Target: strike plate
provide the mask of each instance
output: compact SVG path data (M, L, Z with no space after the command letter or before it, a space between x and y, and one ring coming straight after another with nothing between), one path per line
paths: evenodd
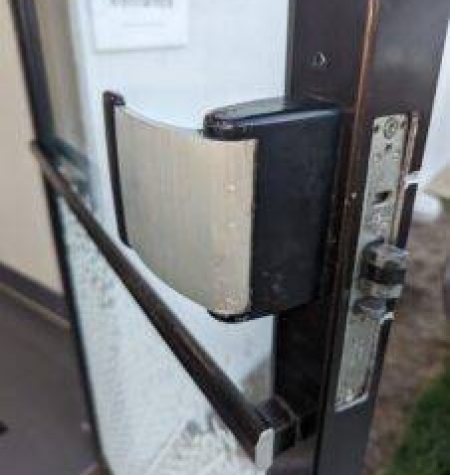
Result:
M386 320L393 318L393 314L381 306L361 305L361 302L367 302L367 295L360 279L364 251L368 245L379 240L390 244L395 240L398 208L402 206L404 177L409 166L407 140L410 127L408 116L403 114L376 118L374 122L367 180L359 240L350 296L344 345L335 404L337 410L342 410L366 400L373 375L381 327Z

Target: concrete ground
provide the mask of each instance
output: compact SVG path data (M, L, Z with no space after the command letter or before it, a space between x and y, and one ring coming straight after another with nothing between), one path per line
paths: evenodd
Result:
M86 418L74 354L68 329L45 318L17 299L0 289L0 474L9 475L78 475L91 473L96 462Z
M440 374L450 353L450 340L449 323L444 311L443 296L443 287L446 263L450 254L450 219L443 216L437 222L430 224L413 224L408 245L411 256L411 262L404 294L398 308L386 358L384 371L366 461L366 475L374 475L387 465L402 439L405 427L415 405L417 398L432 380Z

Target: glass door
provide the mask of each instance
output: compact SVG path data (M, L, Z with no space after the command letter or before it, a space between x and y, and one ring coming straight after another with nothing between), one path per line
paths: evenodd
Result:
M436 0L432 7L420 0L397 1L257 0L12 0L36 133L35 156L43 172L87 398L101 459L114 475L194 474L355 475L361 473L388 338L407 265L406 243L415 191L414 185L422 161L448 23L448 0Z
M108 158L102 98L105 91L114 91L126 98L127 105L146 119L162 121L171 126L199 129L206 112L223 105L284 95L287 40L288 2L263 0L221 2L176 0L166 2L46 0L35 2L33 7L40 43L50 108L47 119L52 118L51 139L56 146L59 166L99 223L159 296L250 402L258 404L272 397L273 316L236 325L222 323L212 318L204 308L176 292L151 272L134 251L121 243L118 235ZM260 473L155 329L70 208L59 197L57 204L79 330L79 335L102 453L113 473L119 475Z

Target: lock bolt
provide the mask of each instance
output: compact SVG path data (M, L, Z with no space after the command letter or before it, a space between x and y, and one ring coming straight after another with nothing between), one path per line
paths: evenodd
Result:
M408 256L408 252L402 249L384 242L378 241L368 245L363 252L363 256L360 279L360 287L364 294L370 297L392 300L400 298L403 290L407 266Z

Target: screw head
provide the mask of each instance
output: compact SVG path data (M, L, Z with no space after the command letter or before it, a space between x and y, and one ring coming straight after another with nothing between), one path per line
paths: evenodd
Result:
M385 138L389 140L393 138L396 134L398 131L400 127L400 125L397 119L392 117L385 122L384 129L383 128Z
M328 60L326 56L322 51L318 51L313 55L311 63L312 67L316 69L324 69L328 64Z
M382 320L387 313L386 302L385 300L379 298L369 297L364 297L355 302L354 313L358 315L362 315L371 319L378 321Z

